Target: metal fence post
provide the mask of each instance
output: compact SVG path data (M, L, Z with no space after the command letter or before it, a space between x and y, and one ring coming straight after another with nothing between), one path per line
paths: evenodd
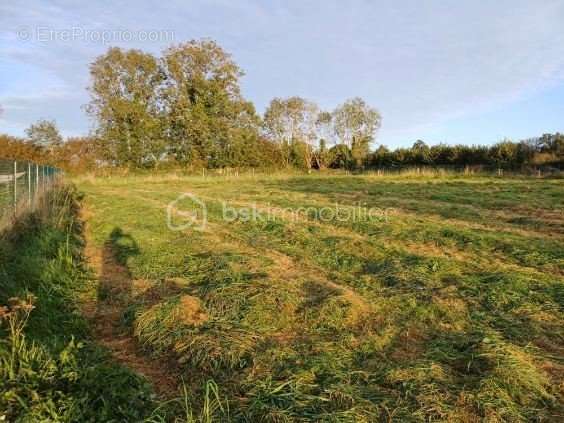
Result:
M3 230L5 224L10 224L11 218L16 219L20 216L29 211L37 209L38 199L46 192L54 187L60 174L60 170L50 166L44 166L28 161L23 161L11 159L4 160L0 160L0 224ZM51 207L53 203L53 198L46 199L46 207Z
M34 191L34 199L36 198L39 186L39 166L40 165L36 164L36 181ZM33 202L36 203L36 201Z
M14 215L18 214L17 213L17 161L14 161L14 167L13 176L14 182L13 186L14 190L13 199Z
M28 201L30 207L32 203L31 178L31 164L32 163L28 162L27 176L28 188Z

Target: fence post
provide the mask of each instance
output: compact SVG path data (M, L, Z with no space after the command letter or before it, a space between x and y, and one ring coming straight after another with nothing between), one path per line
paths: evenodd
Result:
M32 201L31 182L31 164L29 161L28 163L27 177L28 185L28 202L30 207L31 207Z
M37 198L37 194L39 187L39 165L37 164L35 165L36 171L35 179L36 179L34 190L34 208L37 203L36 198Z
M17 161L14 161L14 167L13 176L14 182L13 186L14 190L13 201L14 213L14 217L17 213Z

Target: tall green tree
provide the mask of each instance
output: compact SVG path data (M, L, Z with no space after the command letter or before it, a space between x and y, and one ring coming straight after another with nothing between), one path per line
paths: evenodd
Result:
M333 125L333 117L331 113L326 111L320 111L317 116L316 125L317 138L319 139L319 147L315 153L315 160L318 169L325 169L329 164L329 158L328 149L335 144L335 133Z
M43 119L41 119L25 130L26 135L29 143L36 147L44 148L50 151L62 145L63 139L56 125L55 121Z
M431 152L429 147L424 141L419 139L414 143L412 147L413 159L416 164L431 164Z
M280 147L286 167L292 163L302 167L312 168L315 157L319 139L317 128L319 109L315 103L297 96L285 98L273 98L265 112L263 120L263 127L268 137Z
M377 110L369 106L360 98L356 97L346 101L333 112L333 119L335 132L341 143L348 147L351 151L352 157L358 167L368 155L370 144L374 139L375 135L381 124L381 116Z
M258 119L253 105L242 98L239 85L239 78L244 74L228 53L212 40L194 40L170 48L165 51L162 61L166 77L162 100L166 110L166 134L171 152L178 161L184 163L200 163L211 166L223 166L232 164L234 151L239 149L238 144L245 143L251 138L256 138L258 129Z
M156 58L150 54L137 50L123 50L119 48L110 48L107 53L99 57L90 65L91 83L90 90L92 98L86 110L97 120L97 130L102 149L106 154L106 158L118 164L136 166L155 165L165 150L162 123L162 109L159 97L160 87L164 79L164 75Z

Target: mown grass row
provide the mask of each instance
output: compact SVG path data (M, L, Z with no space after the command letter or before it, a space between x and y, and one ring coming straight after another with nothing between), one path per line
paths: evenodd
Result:
M360 193L366 203L383 205L385 199L374 201L369 191L400 182L368 181L364 178L282 178L218 184L203 180L109 181L83 185L93 214L92 221L100 244L116 225L137 241L141 251L126 258L130 271L144 283L133 299L127 318L140 341L155 355L174 354L196 389L204 378L214 377L230 405L231 418L241 420L293 421L297 420L364 421L387 419L402 421L445 420L529 421L546 419L557 421L563 399L558 383L563 372L558 357L562 349L562 238L549 236L543 225L530 236L512 231L522 223L508 224L508 231L496 231L499 223L452 212L463 206L469 194L488 190L482 179L467 182L432 180L455 219L470 226L436 220L436 210L426 204L427 195L407 193L419 201L420 216L398 203L401 213L387 222L345 224L304 219L295 222L282 215L270 222L224 222L219 199L296 207L331 203L337 198L350 207L355 203L339 194ZM170 232L166 227L165 204L186 190L207 199L209 226L206 232ZM527 188L529 197L519 196L504 206L516 206L528 198L542 210L558 210L562 186L549 181L551 193L547 196L541 184ZM515 180L509 190L520 191L523 181ZM481 205L489 213L495 202ZM426 179L418 183L425 194ZM484 225L483 233L470 225Z

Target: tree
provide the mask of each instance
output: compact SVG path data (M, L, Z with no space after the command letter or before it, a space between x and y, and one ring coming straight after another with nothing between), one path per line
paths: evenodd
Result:
M328 149L331 146L335 145L335 133L333 125L333 117L331 113L326 111L320 111L317 116L317 119L315 124L316 128L317 138L319 141L319 148L314 151L314 155L317 168L322 169L328 166L328 162L329 158Z
M377 110L370 107L360 98L357 97L346 101L343 105L339 106L333 113L334 130L341 143L348 147L357 166L360 166L362 162L368 153L370 144L373 140L376 132L381 124L381 117Z
M274 98L270 103L265 112L263 118L263 128L266 135L271 140L279 147L283 161L283 165L287 167L290 163L290 146L294 137L294 129L296 125L294 121L295 115L289 106L288 100L284 100L280 98Z
M495 165L501 168L507 168L511 167L516 164L517 149L517 145L509 140L504 140L490 147L490 156Z
M336 144L335 139L335 130L333 124L333 116L330 112L324 111L318 112L316 124L317 135L320 140L323 140L326 146L332 146Z
M229 165L232 151L242 139L256 138L258 134L258 119L253 105L242 98L239 86L239 79L244 73L226 52L212 40L192 41L172 47L164 51L163 65L166 76L166 82L163 91L163 102L166 112L166 133L171 152L180 163L199 162L213 166Z
M46 156L47 150L39 148L33 145L26 140L14 137L4 134L0 134L0 156L5 159L24 160L38 162L46 162L47 157Z
M97 144L95 139L88 137L72 137L67 139L63 145L55 151L53 164L70 172L83 172L87 170L95 169L97 159L99 156L99 152L96 148Z
M352 156L349 147L344 144L337 144L330 149L328 153L329 157L329 167L333 168L346 169L351 167L352 160Z
M62 136L60 134L55 122L50 120L41 119L27 128L25 132L29 143L37 147L45 148L49 151L51 151L62 144L63 140Z
M122 50L118 48L110 48L107 53L97 58L90 68L92 83L90 89L92 98L86 110L97 120L97 132L107 159L119 164L135 166L154 165L160 158L164 150L161 122L161 107L159 99L159 88L164 76L156 58L150 54L137 50Z
M564 155L564 135L559 133L554 134L543 134L538 140L537 144L540 152L545 153L553 153L560 156Z
M276 98L272 100L264 115L263 122L263 126L266 133L280 148L283 153L285 164L287 167L292 160L301 167L304 166L308 168L313 167L318 141L317 126L319 110L316 104L300 97L295 96L286 99Z
M371 155L371 165L377 167L390 166L393 164L392 155L388 148L381 144Z
M418 140L412 145L413 158L416 164L429 164L432 162L430 149L427 145L423 140Z

